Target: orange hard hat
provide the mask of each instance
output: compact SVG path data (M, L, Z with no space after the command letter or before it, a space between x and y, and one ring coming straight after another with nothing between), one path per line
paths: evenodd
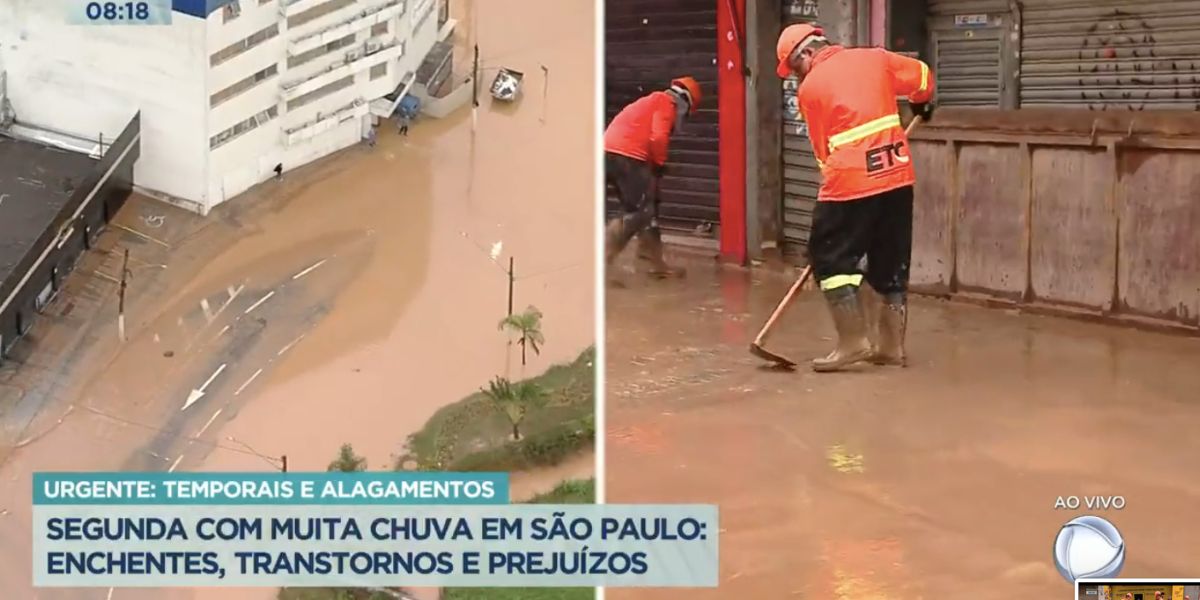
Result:
M792 70L788 60L793 51L801 44L811 36L824 36L823 29L818 26L803 23L788 26L781 33L777 43L777 54L778 62L777 73L779 77L786 78L791 75Z
M695 79L691 77L680 77L671 81L671 88L678 93L685 95L689 103L689 114L693 114L698 110L702 97L701 87Z

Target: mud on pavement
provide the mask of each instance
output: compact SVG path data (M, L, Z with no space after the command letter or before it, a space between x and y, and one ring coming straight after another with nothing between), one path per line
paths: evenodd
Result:
M1200 340L1162 335L917 298L910 309L909 369L865 367L851 373L819 375L806 370L804 361L829 352L834 332L818 292L804 291L772 335L771 346L802 363L795 373L767 371L746 349L792 281L774 274L717 266L710 260L694 259L686 281L656 281L627 277L629 288L607 290L607 502L701 502L721 505L721 585L716 590L687 590L687 598L921 598L969 595L974 598L1069 597L1071 588L1054 570L1051 549L1060 526L1081 512L1053 510L1058 495L1124 495L1126 509L1102 514L1119 526L1128 548L1125 577L1189 572L1200 559L1200 548L1180 523L1200 517L1200 482L1195 476L1200 440L1189 431L1199 417ZM676 590L608 590L607 597L619 600L684 597Z

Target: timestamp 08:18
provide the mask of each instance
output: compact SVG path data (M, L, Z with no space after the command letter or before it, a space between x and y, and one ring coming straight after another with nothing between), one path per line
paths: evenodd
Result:
M99 25L103 24L114 25L167 25L171 24L172 0L126 0L122 1L112 0L73 0L69 20L77 24Z
M151 8L148 2L140 1L136 2L89 2L85 8L85 13L88 19L92 20L119 21L144 21L149 19L151 14Z

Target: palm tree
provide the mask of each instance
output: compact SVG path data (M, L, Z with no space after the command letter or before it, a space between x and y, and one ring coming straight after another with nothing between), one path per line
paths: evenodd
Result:
M355 454L351 444L346 443L341 446L337 458L329 464L327 470L331 472L356 472L365 471L367 467L367 463L366 458Z
M521 440L519 427L530 411L544 406L547 399L545 392L536 384L532 382L519 382L514 384L506 378L496 377L483 392L498 410L505 414L512 424L513 440Z
M520 337L518 341L522 351L522 366L526 365L526 348L531 349L536 355L540 355L540 347L546 341L540 327L543 314L534 306L528 306L524 312L508 316L500 322L499 329L503 330L507 328L511 331L518 333Z

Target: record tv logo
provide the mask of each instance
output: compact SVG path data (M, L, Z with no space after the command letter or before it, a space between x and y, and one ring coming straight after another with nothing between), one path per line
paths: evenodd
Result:
M1081 579L1104 579L1116 577L1123 567L1125 559L1125 545L1121 534L1111 522L1096 516L1081 516L1066 523L1060 530L1054 543L1054 560L1060 574L1071 583Z

